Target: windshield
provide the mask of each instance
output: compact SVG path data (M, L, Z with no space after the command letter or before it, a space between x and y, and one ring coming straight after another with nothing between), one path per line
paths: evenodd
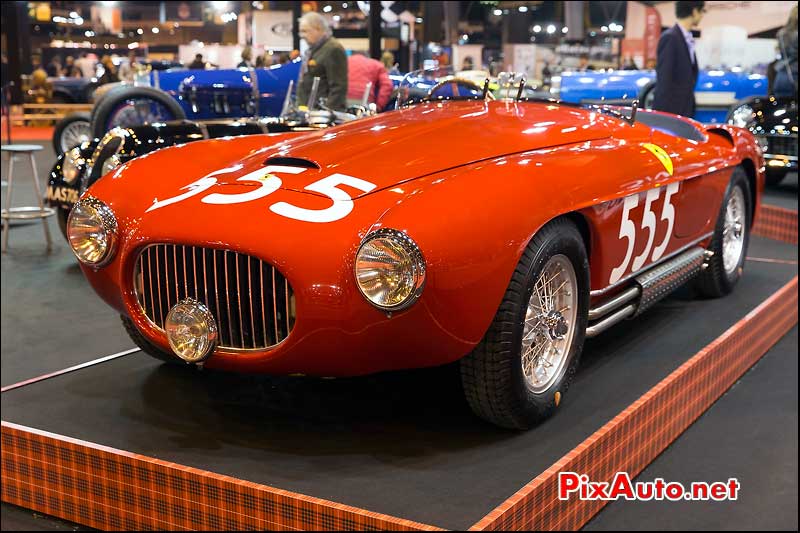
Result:
M452 66L447 66L413 71L405 75L398 88L397 108L425 101L460 99L480 99L484 98L483 89L483 80L477 82L474 76L463 77L454 73Z

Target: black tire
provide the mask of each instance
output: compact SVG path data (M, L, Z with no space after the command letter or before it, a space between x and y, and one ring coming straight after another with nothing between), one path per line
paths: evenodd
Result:
M126 331L135 344L145 353L161 361L173 364L186 364L176 356L164 351L160 348L154 345L141 334L138 329L130 318L124 315L120 315L121 320Z
M67 231L67 222L69 215L70 211L59 205L56 209L56 216L58 223L59 228L65 240L69 242Z
M68 126L73 126L77 123L85 123L87 135L87 140L91 140L91 117L89 112L74 112L66 116L56 124L53 135L52 140L53 147L57 155L60 155L74 146L66 146L62 137L65 131Z
M742 167L737 167L734 171L722 202L718 216L709 250L713 252L713 256L707 260L707 267L695 279L693 284L697 292L702 296L710 298L721 297L730 293L741 278L746 258L752 221L752 209L753 201L746 173ZM745 221L743 245L737 265L730 273L725 271L723 258L723 234L725 227L725 216L728 203L736 188L740 188L745 202L744 211Z
M787 176L788 170L784 168L773 168L767 167L766 171L765 180L765 184L768 186L776 186Z
M463 388L468 402L475 413L481 418L499 426L512 429L527 429L551 415L568 389L576 371L584 342L587 323L589 299L589 265L584 242L576 226L567 219L558 219L545 225L529 243L516 268L495 317L483 339L472 352L461 360L460 365ZM527 308L536 282L549 260L556 255L565 255L574 268L578 290L576 323L572 341L567 358L559 374L549 388L538 394L530 389L523 373L521 357L522 338Z
M652 109L652 100L655 96L656 80L652 80L642 87L640 91L638 96L639 104L642 109Z
M125 86L113 90L104 96L95 107L92 114L92 130L94 137L101 138L107 132L107 124L111 113L119 104L128 99L151 100L166 107L176 120L185 119L186 115L179 103L164 91L151 87L133 87Z

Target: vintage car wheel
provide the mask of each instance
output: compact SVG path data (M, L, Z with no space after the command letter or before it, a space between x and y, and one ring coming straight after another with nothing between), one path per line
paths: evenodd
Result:
M721 207L710 248L714 255L707 261L707 266L695 280L694 285L700 294L707 297L721 297L731 292L742 275L748 246L751 224L752 202L750 188L745 172L741 167L737 167L733 174Z
M52 141L54 149L57 155L61 155L70 149L84 142L92 139L91 122L90 112L76 112L68 115L58 122L54 130Z
M95 107L92 116L92 131L95 137L101 138L107 131L117 126L126 127L137 126L157 122L183 119L187 117L179 103L165 92L152 87L137 87L125 86L114 89L102 97Z
M131 319L124 315L120 315L121 320L126 331L135 344L145 353L157 359L168 363L177 364L185 364L182 360L154 345L141 334Z
M766 171L765 180L765 184L768 186L776 186L787 176L788 170L784 168L771 168L767 167Z
M638 99L640 103L640 107L644 109L653 109L655 94L656 81L653 80L644 85L639 94Z
M495 317L483 339L471 353L462 359L460 364L463 387L468 403L478 416L499 426L514 429L527 429L552 414L572 381L584 342L589 300L589 267L584 241L576 226L567 219L558 219L543 227L528 245L519 262Z

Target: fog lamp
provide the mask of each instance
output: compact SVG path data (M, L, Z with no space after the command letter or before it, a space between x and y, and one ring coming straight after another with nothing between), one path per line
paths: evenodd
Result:
M171 348L176 355L188 363L199 363L205 360L213 351L216 346L218 337L218 329L214 317L204 304L190 297L179 302L170 309L167 315L165 323L165 331Z

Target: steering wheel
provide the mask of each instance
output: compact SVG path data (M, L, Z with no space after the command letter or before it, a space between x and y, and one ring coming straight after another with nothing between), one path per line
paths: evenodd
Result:
M454 98L475 97L483 96L483 88L471 80L450 76L438 81L428 92L426 98L430 99L454 97ZM491 92L487 92L487 99L495 99Z

